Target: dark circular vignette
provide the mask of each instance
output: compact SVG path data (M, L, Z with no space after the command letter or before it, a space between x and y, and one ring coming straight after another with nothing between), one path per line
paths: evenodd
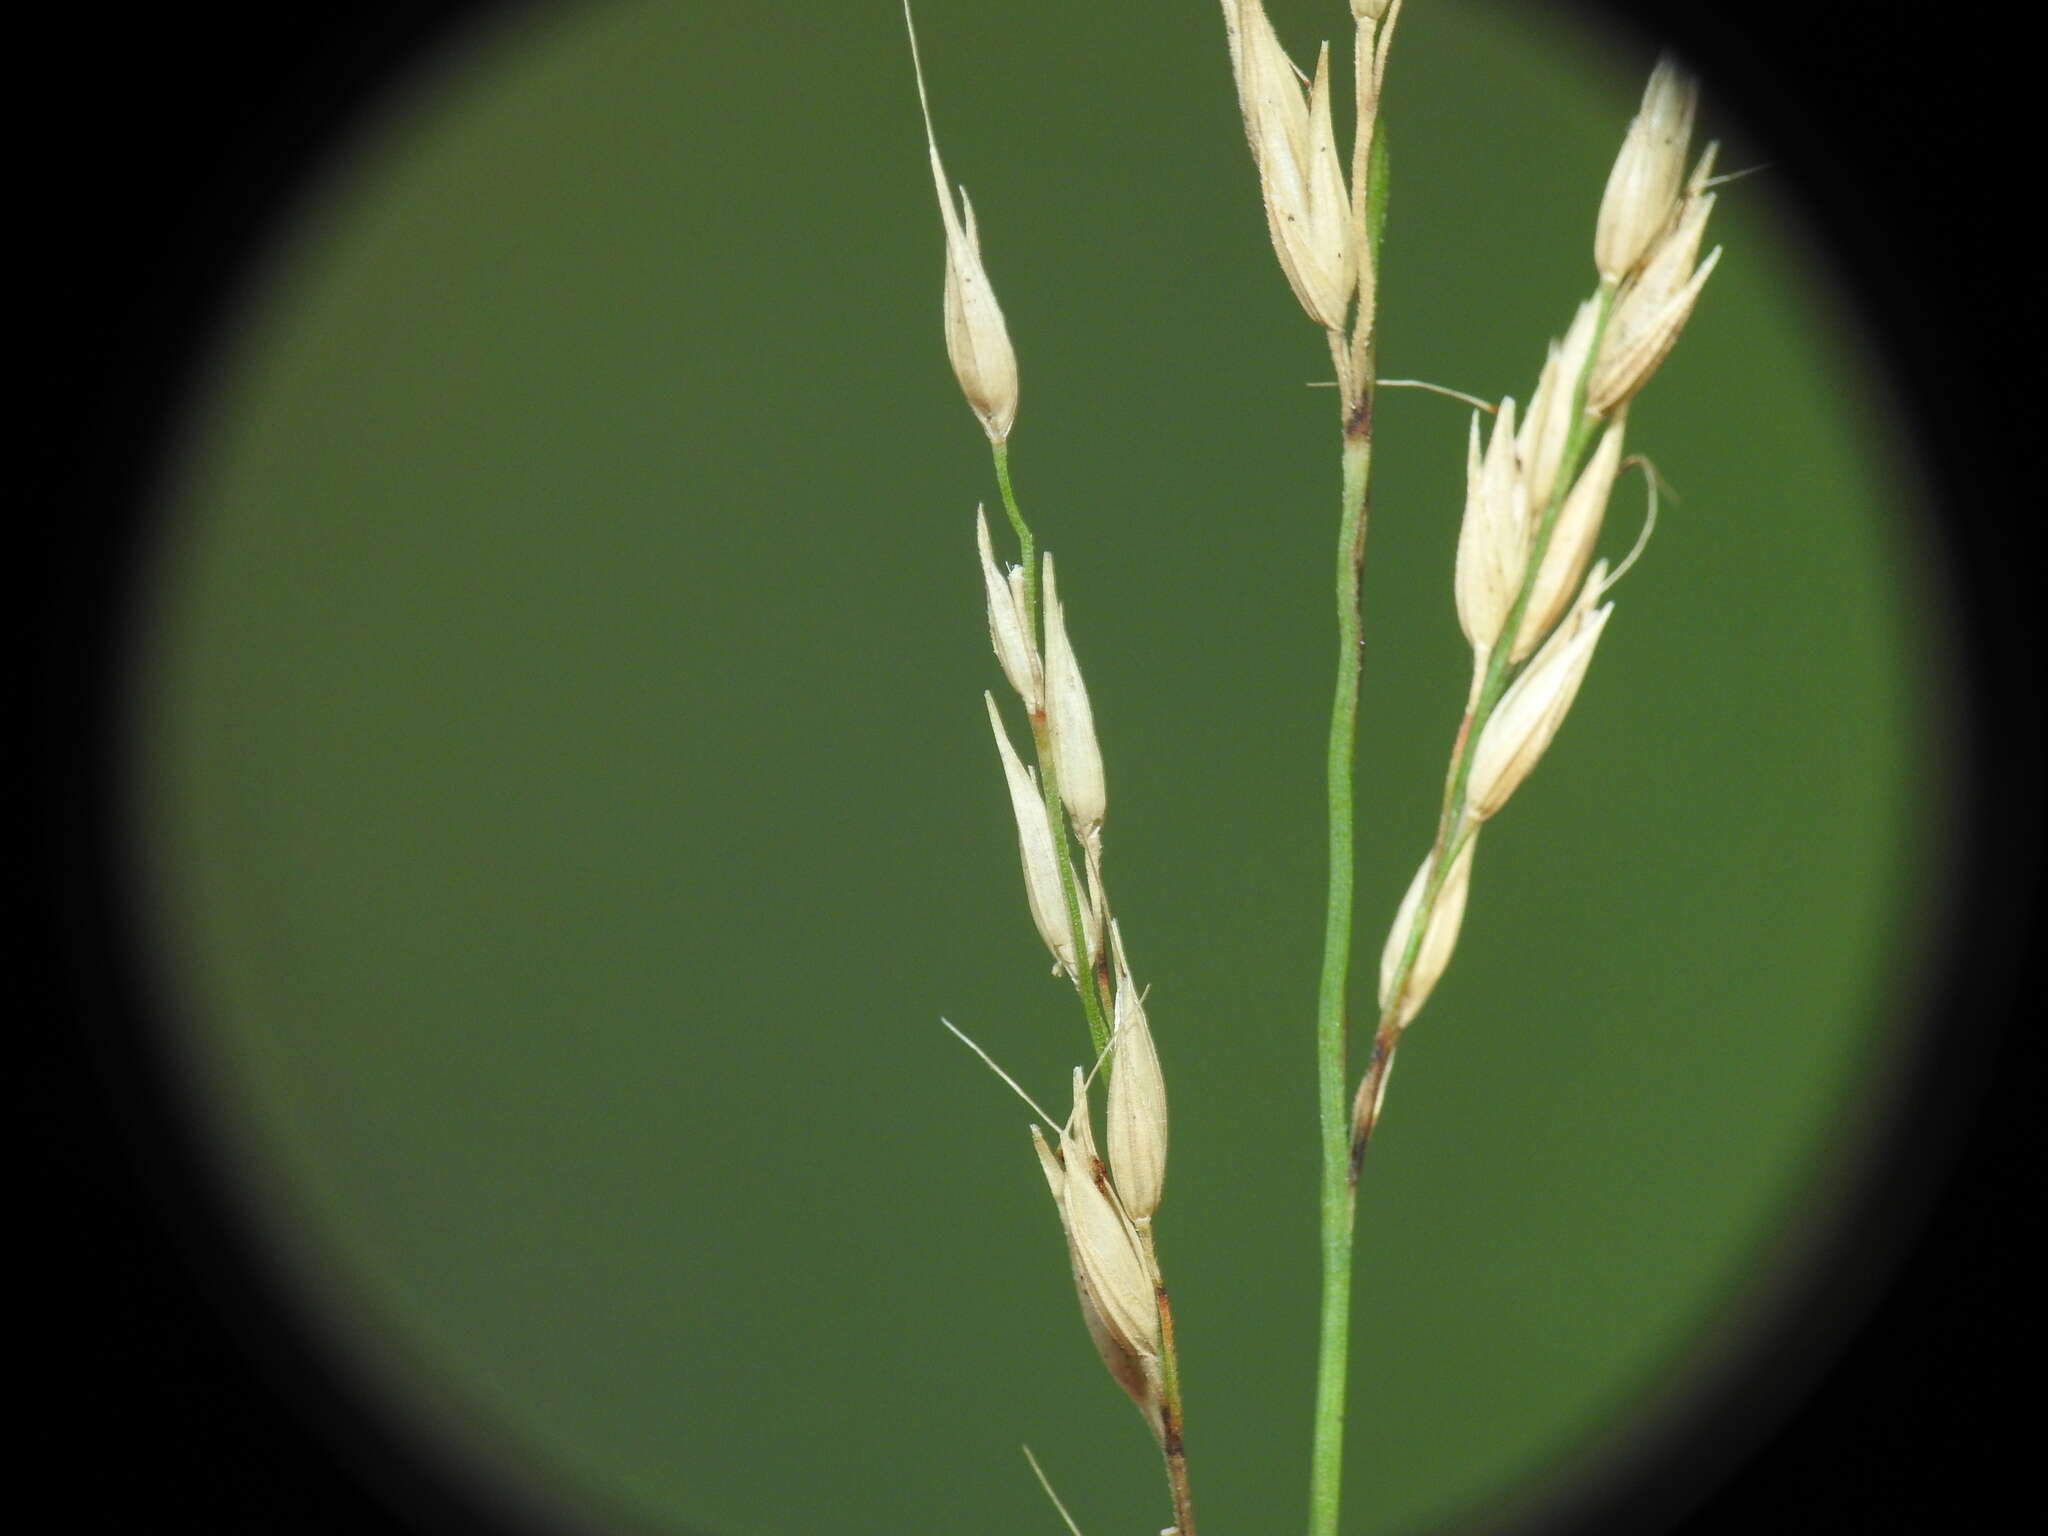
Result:
M131 15L105 36L75 26L52 56L92 62L86 98L106 137L72 149L64 235L72 280L64 483L84 485L62 546L44 660L52 730L45 828L78 1106L51 1117L72 1240L57 1243L55 1314L67 1365L39 1394L65 1488L92 1520L196 1518L218 1529L524 1533L524 1512L490 1507L369 1415L317 1357L205 1172L178 1105L178 1074L158 1031L172 1001L156 986L136 924L123 794L130 615L154 542L150 498L245 281L302 194L379 104L509 8L442 3L304 7L252 34L184 13ZM1977 1400L2010 1352L2020 1301L2010 1200L2018 1195L2020 1079L2008 1062L2038 869L2040 756L2024 709L2036 641L2003 521L2021 503L1997 453L2018 413L1999 364L2020 315L2002 293L2015 243L2001 222L2017 200L1983 196L2016 64L1983 29L1941 31L1904 0L1858 8L1641 0L1617 9L1624 24L1669 37L1783 159L1776 169L1819 224L1920 441L1937 527L1920 530L1955 622L1954 779L1970 796L1949 809L1946 884L1920 902L1942 960L1926 981L1914 1059L1896 1064L1904 1111L1838 1231L1815 1233L1813 1262L1787 1279L1785 1304L1616 1479L1526 1530L1714 1536L1790 1522L1876 1531L1931 1520L1966 1530L2017 1483L2019 1426Z
M438 3L302 7L251 35L230 15L130 14L112 38L70 36L68 53L93 58L107 132L70 172L105 193L77 195L75 259L89 276L74 357L84 515L68 527L44 673L53 727L48 850L84 1112L58 1124L75 1182L67 1213L83 1235L55 1299L75 1353L49 1394L60 1483L94 1524L189 1519L217 1529L542 1535L553 1528L421 1451L319 1349L208 1154L172 1043L181 1003L163 983L140 912L128 760L135 624L160 539L154 497L273 240L380 110L518 9L518 5Z

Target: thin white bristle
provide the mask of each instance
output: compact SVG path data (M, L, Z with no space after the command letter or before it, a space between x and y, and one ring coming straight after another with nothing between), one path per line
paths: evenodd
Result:
M1498 406L1493 403L1448 386L1443 386L1426 380L1381 378L1377 382L1377 387L1404 387L1415 388L1441 395L1463 402L1490 415L1497 414Z
M942 1016L941 1023L976 1054L1043 1121L1047 1127L1057 1133L1061 1130L1060 1124L1052 1119L1021 1087L1015 1080L990 1057L986 1051L957 1027Z
M1023 1445L1022 1450L1041 1486L1059 1514L1072 1536L1082 1536L1078 1526L1051 1485L1046 1475L1028 1445Z
M1625 462L1624 467L1638 467L1645 473L1647 503L1644 523L1630 551L1617 568L1605 578L1601 590L1603 594L1617 584L1643 553L1654 531L1657 519L1661 478L1653 462L1643 455L1633 455Z

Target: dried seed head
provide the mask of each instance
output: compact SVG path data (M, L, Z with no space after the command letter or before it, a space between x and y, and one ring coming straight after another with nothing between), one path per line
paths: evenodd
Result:
M1061 1199L1079 1273L1114 1341L1140 1357L1156 1358L1160 1349L1160 1325L1155 1288L1135 1229L1109 1185L1095 1147L1083 1073L1077 1068L1074 1073L1074 1108L1062 1136L1063 1192Z
M1008 440L1019 402L1017 362L1004 320L983 265L973 210L963 187L956 211L936 145L908 0L904 9L928 140L929 158L946 234L944 310L947 353L965 396L994 444Z
M1552 345L1517 441L1533 517L1550 504L1558 469L1574 425L1573 403L1590 359L1594 336L1599 327L1600 305L1591 299L1581 304L1562 341Z
M1051 829L1034 772L1023 765L1009 742L991 694L984 693L986 706L1002 760L1016 820L1027 898L1033 922L1054 956L1057 967L1071 977L1082 971L1076 960ZM1076 890L1082 907L1084 928L1092 932L1095 922L1085 891Z
M1030 713L1037 714L1043 709L1042 669L1038 652L1030 637L1031 629L1022 580L1010 581L996 565L984 509L977 508L977 538L985 588L989 628L994 650L1004 673ZM1021 577L1021 570L1012 567L1013 573Z
M1148 1221L1157 1210L1162 1194L1167 1152L1167 1106L1163 1076L1141 996L1130 976L1117 924L1110 923L1116 971L1115 1020L1106 1111L1106 1144L1118 1194L1133 1221Z
M1444 972L1453 951L1465 911L1473 856L1477 840L1477 831L1472 832L1447 873L1431 909L1428 925L1415 959L1401 985L1399 1006L1394 1014L1395 1026L1404 1028L1420 1010ZM1414 876L1394 919L1380 962L1379 1000L1382 1010L1394 1007L1394 986L1428 882L1433 860L1426 858Z
M1096 736L1089 698L1072 650L1056 585L1052 555L1044 556L1042 570L1042 600L1045 616L1045 714L1062 800L1076 835L1085 844L1093 838L1106 813L1106 794L1103 764Z
M1468 445L1467 502L1461 527L1454 571L1454 595L1461 628L1475 651L1488 651L1497 640L1521 583L1527 554L1529 504L1516 453L1515 402L1510 398L1502 402L1483 461L1479 452L1477 416L1473 418Z
M1321 50L1315 74L1304 97L1300 75L1283 50L1260 0L1224 0L1224 11L1241 108L1260 183L1271 239L1287 280L1310 317L1329 330L1341 330L1357 278L1358 253L1354 247L1350 199L1332 125L1327 46Z
M1663 362L1687 322L1702 287L1721 257L1721 247L1713 250L1685 284L1655 312L1632 317L1626 330L1610 324L1611 341L1604 344L1589 387L1587 408L1600 414L1611 414L1629 401Z
M1494 815L1531 771L1555 735L1572 704L1613 606L1594 606L1604 588L1606 569L1603 562L1591 570L1574 607L1499 701L1474 750L1467 794L1468 813L1477 821Z
M1019 398L1017 362L1004 320L982 265L974 214L963 186L960 193L964 227L949 218L944 311L948 354L962 390L992 443L1004 443L1012 431ZM934 170L941 173L934 149Z
M1657 242L1638 276L1619 294L1601 342L1600 353L1588 389L1587 408L1606 415L1626 403L1654 373L1681 333L1700 291L1720 256L1718 247L1695 269L1694 264L1715 196L1699 190L1714 152L1711 145L1675 218Z
M1605 430L1594 453L1560 506L1510 660L1518 662L1532 652L1559 619L1577 591L1596 545L1620 460L1624 423L1618 418Z
M1160 1378L1157 1362L1124 1347L1112 1332L1083 1275L1064 1203L1065 1170L1057 1154L1050 1150L1035 1124L1030 1129L1039 1162L1049 1184L1066 1239L1070 1266L1084 1323L1100 1358L1112 1377L1150 1419L1158 1400Z
M1618 283L1637 267L1670 220L1681 183L1697 105L1697 86L1668 58L1661 58L1652 70L1639 111L1632 120L1606 187L1598 217L1595 244L1596 266L1605 282Z

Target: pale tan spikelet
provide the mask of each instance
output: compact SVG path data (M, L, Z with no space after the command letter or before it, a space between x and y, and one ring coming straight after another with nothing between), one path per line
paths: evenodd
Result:
M1515 404L1511 397L1501 403L1484 458L1479 454L1477 416L1473 420L1468 446L1468 478L1466 508L1461 525L1454 570L1454 597L1462 631L1475 651L1486 652L1497 642L1522 581L1527 555L1530 508L1516 453Z
M996 564L984 508L977 507L977 535L992 644L1004 673L1029 712L1035 715L1044 709L1043 671L1037 649L1030 637L1030 625L1022 581L1011 582Z
M1471 867L1478 837L1476 830L1467 839L1440 886L1422 942L1401 988L1398 1007L1394 995L1395 983L1427 885L1434 858L1426 858L1413 878L1396 915L1380 958L1379 1002L1383 1011L1391 1010L1396 1028L1404 1028L1417 1015L1443 974L1454 949L1467 903Z
M1477 412L1473 414L1469 427L1466 498L1454 568L1454 597L1461 630L1476 652L1489 651L1505 618L1505 610L1495 613L1496 602L1491 587L1492 561L1486 545L1490 530L1484 526L1483 465Z
M1012 747L991 694L984 693L988 714L1001 756L1018 829L1020 853L1029 908L1035 926L1055 958L1058 968L1071 977L1079 974L1050 825L1034 772L1023 764ZM1083 906L1084 928L1094 925L1085 893L1076 891Z
M1723 252L1717 246L1685 283L1656 313L1642 316L1642 324L1630 333L1615 332L1613 343L1605 343L1589 387L1587 405L1595 414L1611 414L1633 397L1662 363L1689 319L1697 297Z
M1573 608L1501 698L1483 730L1474 752L1467 789L1467 812L1476 821L1496 814L1542 756L1572 705L1613 606L1593 606L1604 589L1606 570L1603 562L1592 569Z
M962 389L992 443L1005 443L1013 428L1019 399L1017 362L1006 325L983 266L972 208L964 188L960 190L965 240L955 238L959 224L947 219L948 237L944 309L948 355ZM934 150L934 172L939 171Z
M1161 1379L1157 1362L1125 1347L1111 1330L1083 1273L1065 1207L1065 1171L1059 1157L1047 1144L1035 1124L1030 1129L1039 1162L1050 1187L1066 1241L1072 1277L1085 1326L1099 1357L1112 1377L1150 1421L1155 1420Z
M1552 530L1510 659L1518 663L1534 651L1571 603L1592 558L1620 462L1624 423L1619 417L1605 430L1594 452L1563 501Z
M1673 221L1659 239L1639 274L1621 291L1601 341L1600 353L1588 390L1588 408L1600 414L1610 413L1631 398L1648 380L1675 343L1709 274L1720 257L1719 247L1694 268L1715 195L1690 189ZM1711 162L1711 148L1702 163L1702 171ZM1695 182L1703 184L1705 177L1696 175Z
M1518 444L1533 517L1539 516L1552 500L1558 470L1575 421L1574 399L1590 358L1595 335L1599 328L1600 305L1594 300L1582 302L1562 341L1553 344L1521 427Z
M1715 194L1690 187L1667 226L1654 243L1640 271L1621 292L1608 328L1626 333L1641 328L1634 315L1658 313L1694 274L1706 224L1716 200ZM1701 172L1711 163L1715 147L1710 145L1702 159ZM1696 173L1694 183L1703 188L1705 177Z
M1300 74L1288 59L1259 0L1223 0L1241 108L1260 183L1272 243L1289 284L1310 317L1327 330L1341 330L1356 282L1358 259L1344 165L1335 141L1326 46L1304 96Z
M1105 1139L1115 1186L1127 1212L1136 1223L1150 1220L1161 1202L1168 1149L1167 1106L1163 1075L1142 998L1131 977L1117 924L1111 923L1111 945L1116 971L1115 1015L1106 1110Z
M1640 108L1630 124L1606 186L1596 226L1595 261L1603 280L1618 284L1643 261L1651 245L1670 220L1684 174L1697 103L1696 84L1666 56L1654 65Z
M1110 1186L1094 1141L1083 1072L1074 1071L1074 1108L1062 1138L1061 1154L1064 1176L1063 1204L1080 1274L1114 1340L1126 1350L1150 1360L1159 1355L1161 1336L1156 1291L1135 1229Z
M1075 834L1086 844L1094 838L1106 815L1106 791L1103 762L1096 736L1090 700L1071 645L1056 585L1053 557L1048 553L1043 557L1041 590L1045 622L1045 714L1062 800Z
M1012 430L1018 404L1018 365L1005 322L983 264L973 210L963 187L956 210L936 144L908 0L905 14L928 141L929 157L946 236L944 313L947 353L964 394L992 443L1004 443Z

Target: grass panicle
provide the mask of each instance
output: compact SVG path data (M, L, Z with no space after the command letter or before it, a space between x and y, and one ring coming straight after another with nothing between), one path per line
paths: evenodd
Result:
M1354 759L1364 642L1361 589L1374 451L1373 399L1376 379L1380 241L1386 225L1389 154L1379 106L1402 0L1351 0L1352 143L1340 145L1332 105L1337 86L1327 44L1304 71L1290 58L1260 0L1222 0L1226 48L1268 232L1284 281L1327 344L1339 397L1339 509L1332 590L1338 649L1326 757L1328 856L1324 951L1316 1001L1322 1280L1308 1522L1309 1536L1337 1536L1341 1500L1357 1182L1402 1037L1446 974L1465 919L1479 834L1545 757L1580 692L1614 610L1606 595L1639 554L1655 515L1655 479L1643 537L1616 571L1598 557L1607 505L1623 460L1627 407L1673 347L1721 253L1698 255L1713 202L1712 147L1686 172L1698 90L1673 62L1658 62L1608 178L1593 236L1596 287L1551 346L1524 406L1448 392L1494 417L1486 434L1473 416L1451 601L1472 656L1471 680L1452 748L1436 827L1380 948L1376 1028L1355 1087L1346 1061L1355 867ZM1017 410L1017 363L964 190L956 204L941 164L913 28L910 43L945 243L943 335L958 384L991 443L994 475L1018 558L1000 556L984 509L977 509L976 544L990 644L1029 734L1031 762L1018 753L995 693L984 698L1017 830L1028 914L1081 1008L1097 1070L1074 1069L1070 1114L1030 1132L1055 1207L1085 1328L1111 1377L1141 1411L1163 1454L1174 1523L1167 1536L1194 1536L1176 1335L1154 1231L1167 1165L1167 1099L1160 1054L1104 880L1105 759L1050 552L1042 550L1016 499L1009 451ZM1106 1074L1104 1157L1095 1140L1091 1094L1096 1073Z

